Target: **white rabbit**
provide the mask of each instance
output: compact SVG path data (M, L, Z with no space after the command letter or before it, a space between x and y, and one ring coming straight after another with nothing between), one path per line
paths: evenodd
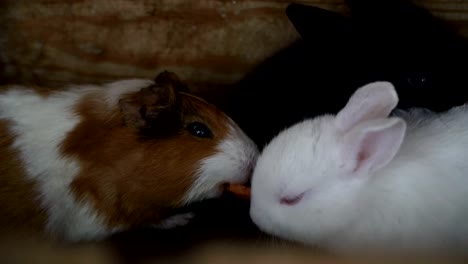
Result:
M342 254L407 253L430 254L468 253L468 106L456 107L442 114L436 114L424 109L415 109L407 112L395 111L394 117L388 117L399 101L392 83L376 81L358 89L338 115L327 115L303 121L283 131L268 144L258 160L252 179L252 196L250 214L255 224L265 232L284 238L320 247L331 252Z

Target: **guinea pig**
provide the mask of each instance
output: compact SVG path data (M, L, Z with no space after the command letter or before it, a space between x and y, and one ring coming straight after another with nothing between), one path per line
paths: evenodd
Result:
M200 98L187 93L187 86L172 72L162 72L155 80L137 79L117 81L101 85L84 85L70 86L62 90L44 92L40 89L12 85L3 87L0 93L0 227L3 231L20 230L66 241L81 241L101 239L114 233L142 226L169 228L186 224L193 215L189 213L174 213L179 209L192 203L220 196L223 191L223 185L229 183L244 183L248 181L258 152L257 147L231 119L220 110Z
M344 108L335 115L325 115L300 122L281 132L267 145L258 159L252 178L250 215L257 226L265 232L287 239L318 247L333 253L344 254L461 254L468 254L468 159L468 105L459 106L442 113L437 113L421 108L395 111L389 116L398 102L398 96L392 84L385 82L374 82L360 88L353 94Z

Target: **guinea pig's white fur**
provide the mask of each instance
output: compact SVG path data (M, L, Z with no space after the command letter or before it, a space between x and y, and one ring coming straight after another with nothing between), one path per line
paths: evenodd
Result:
M358 89L345 107L337 116L327 115L304 121L286 129L270 142L259 157L252 179L252 197L250 214L253 220L263 231L288 239L319 247L339 254L410 253L435 254L468 253L468 106L456 107L446 113L438 114L422 109L415 109L408 112L395 111L397 117L387 117L390 112L396 105L398 98L391 84L384 82L376 82Z
M183 150L191 147L182 144L165 146L176 153L193 153L194 164L179 165L188 167L179 169L187 173L186 180L170 184L178 184L184 194L182 198L160 197L161 194L150 192L157 190L158 184L163 184L166 179L157 179L167 172L158 170L169 170L160 163L178 162L149 157L145 159L144 154L137 150L127 153L119 153L119 147L110 152L108 157L101 157L104 161L108 160L110 164L100 164L109 168L87 168L94 161L84 161L87 155L93 155L93 145L89 146L91 152L78 155L63 153L63 144L87 117L81 116L75 109L78 104L88 101L96 102L96 107L90 104L89 108L96 116L109 114L102 122L103 126L117 115L119 100L126 94L137 93L140 89L156 84L151 80L134 79L119 81L100 86L96 85L76 86L43 95L27 87L13 86L5 87L0 94L0 124L5 129L3 136L12 137L12 144L8 145L0 140L0 161L0 181L4 186L22 180L33 185L29 190L16 190L12 187L0 188L0 202L3 208L1 217L10 218L14 221L25 221L37 218L32 212L43 214L43 232L55 236L68 240L83 240L101 238L120 230L129 228L139 223L139 219L155 213L143 207L136 215L120 219L121 212L115 211L115 220L107 219L106 204L100 207L93 204L103 197L107 199L125 199L127 193L135 192L135 199L129 201L128 210L135 210L147 202L153 202L150 197L175 202L167 206L183 205L220 195L221 191L220 184L228 182L241 183L248 180L248 175L257 154L257 148L235 123L221 112L213 110L211 105L196 97L184 94L185 100L195 103L207 112L200 116L211 122L224 122L222 131L213 131L217 134L212 148ZM143 166L142 170L146 173L154 168L154 179L147 179L137 186L140 177L135 170L134 186L130 175L121 170L128 160L129 164L134 161L136 170ZM156 222L143 224L153 224L165 228L185 223L188 215L159 215ZM113 181L119 181L124 177L130 177L117 186L118 193L111 192L92 196L101 189L86 190L82 197L77 197L77 193L87 186L96 186L113 190ZM12 193L34 193L30 200L12 200ZM75 192L71 190L71 186L84 169L88 170L82 181ZM136 140L129 142L115 142L122 145L122 152L140 143ZM24 171L24 175L7 174L14 164ZM100 170L113 174L108 182L100 179ZM83 130L92 137L94 132L85 130L100 129L91 126ZM138 145L138 149L146 150L143 145ZM192 144L203 145L200 140ZM114 164L112 160L122 158ZM141 196L148 200L137 200ZM108 140L105 136L98 141ZM35 204L37 210L30 209ZM186 141L190 143L190 139L188 135ZM118 119L115 124L120 125Z

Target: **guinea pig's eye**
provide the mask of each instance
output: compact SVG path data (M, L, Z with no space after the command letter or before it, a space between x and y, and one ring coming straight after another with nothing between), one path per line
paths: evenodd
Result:
M188 131L195 136L202 138L209 138L213 137L213 135L210 129L204 124L200 122L192 122L194 123L190 123L187 128Z

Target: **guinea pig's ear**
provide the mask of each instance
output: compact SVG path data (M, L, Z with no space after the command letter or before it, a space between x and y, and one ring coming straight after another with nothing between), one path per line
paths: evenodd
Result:
M158 120L164 119L167 125L171 124L167 121L172 121L167 117L171 117L170 113L176 114L179 100L179 96L174 86L168 83L163 82L152 86L144 88L137 92L125 98L119 100L120 109L123 115L125 124L139 128L158 123Z
M406 129L406 124L401 118L386 118L382 119L376 119L364 122L355 127L345 134L341 146L341 156L346 168L352 173L364 174L371 173L387 165L394 157L400 148L403 141Z
M182 81L179 78L175 73L167 71L162 71L155 79L155 84L158 86L172 86L175 91L188 93L190 92L188 86Z
M378 118L386 118L396 106L398 102L398 96L393 85L390 82L381 82L373 82L362 87L355 91L344 108L337 114L335 122L337 126L342 132L346 132L355 126L364 121L370 120Z

